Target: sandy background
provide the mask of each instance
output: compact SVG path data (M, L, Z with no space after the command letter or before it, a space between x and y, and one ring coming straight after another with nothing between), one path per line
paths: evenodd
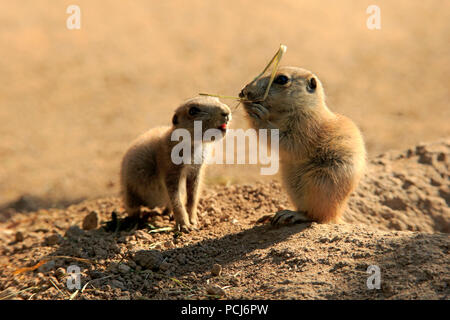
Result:
M208 92L234 95L263 68L281 42L289 47L281 64L299 66L312 70L323 80L330 108L355 120L364 134L370 156L392 148L403 149L423 141L429 141L450 135L449 117L450 29L448 22L450 3L446 1L376 1L381 8L382 30L372 31L366 28L366 8L375 1L269 1L141 1L76 1L82 12L81 30L71 31L66 28L66 7L75 1L10 1L0 0L0 208L26 193L46 201L61 203L104 195L117 194L118 170L121 157L130 141L150 127L168 123L173 111L181 101L200 92ZM211 168L207 183L248 182L261 179L256 168L237 166ZM246 126L241 112L234 114L233 128Z

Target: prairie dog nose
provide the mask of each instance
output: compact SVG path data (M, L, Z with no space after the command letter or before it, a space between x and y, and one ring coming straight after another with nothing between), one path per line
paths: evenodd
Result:
M231 114L227 112L222 112L221 115L224 122L227 123L231 120Z
M243 89L242 90L239 95L240 98L249 99L247 100L253 101L256 96L253 92L248 90L248 86Z

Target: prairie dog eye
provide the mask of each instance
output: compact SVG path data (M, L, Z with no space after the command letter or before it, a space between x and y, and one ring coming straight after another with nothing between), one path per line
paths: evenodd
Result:
M283 85L287 83L289 80L290 79L286 76L284 75L280 75L276 77L273 82L277 84Z
M189 114L189 115L193 116L197 114L201 111L198 107L191 107L188 112Z
M314 92L317 86L317 82L315 78L313 77L307 81L308 91L313 92Z

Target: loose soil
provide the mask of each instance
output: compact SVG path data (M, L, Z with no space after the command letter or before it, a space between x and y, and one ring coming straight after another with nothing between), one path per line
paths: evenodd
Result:
M310 223L276 228L264 223L257 223L259 218L290 206L282 186L276 181L242 185L218 186L204 191L200 203L200 230L185 234L161 229L174 225L170 218L157 210L143 209L147 220L135 225L126 219L120 198L110 197L87 201L61 209L43 209L32 212L17 212L12 209L0 224L0 298L7 299L281 299L448 299L450 292L449 262L450 200L449 178L450 144L448 140L420 145L402 152L389 152L371 159L366 176L352 196L342 224L324 224ZM83 290L70 290L66 287L69 265L79 265ZM381 289L368 289L367 280L370 275L367 270L370 265L379 266L381 274Z

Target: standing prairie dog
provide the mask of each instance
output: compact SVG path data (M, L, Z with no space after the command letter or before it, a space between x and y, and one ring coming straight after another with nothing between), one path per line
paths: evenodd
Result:
M239 95L245 100L244 106L251 124L254 128L279 129L280 168L283 184L296 211L284 210L277 212L272 219L272 224L277 225L310 221L322 223L339 221L351 193L356 187L365 170L366 154L363 139L358 128L350 119L329 110L325 102L324 90L317 76L306 70L294 67L283 67L278 70L266 99L261 101L269 82L269 76L263 77L246 85Z
M219 129L222 138L226 133L227 125L231 118L231 113L229 107L213 97L198 97L187 100L177 108L172 119L172 126L154 128L148 131L135 140L122 159L121 174L121 188L125 209L130 217L140 217L140 206L144 205L150 208L161 207L173 211L178 229L184 231L195 229L198 220L196 210L201 183L203 167L202 163L196 164L194 160L194 121L201 121L202 129L202 138L205 131L209 129ZM186 129L189 133L191 138L192 162L188 163L175 164L171 156L173 147L180 141L172 141L172 133L177 129ZM203 160L207 157L208 150L206 141L201 140L203 152L201 156Z

